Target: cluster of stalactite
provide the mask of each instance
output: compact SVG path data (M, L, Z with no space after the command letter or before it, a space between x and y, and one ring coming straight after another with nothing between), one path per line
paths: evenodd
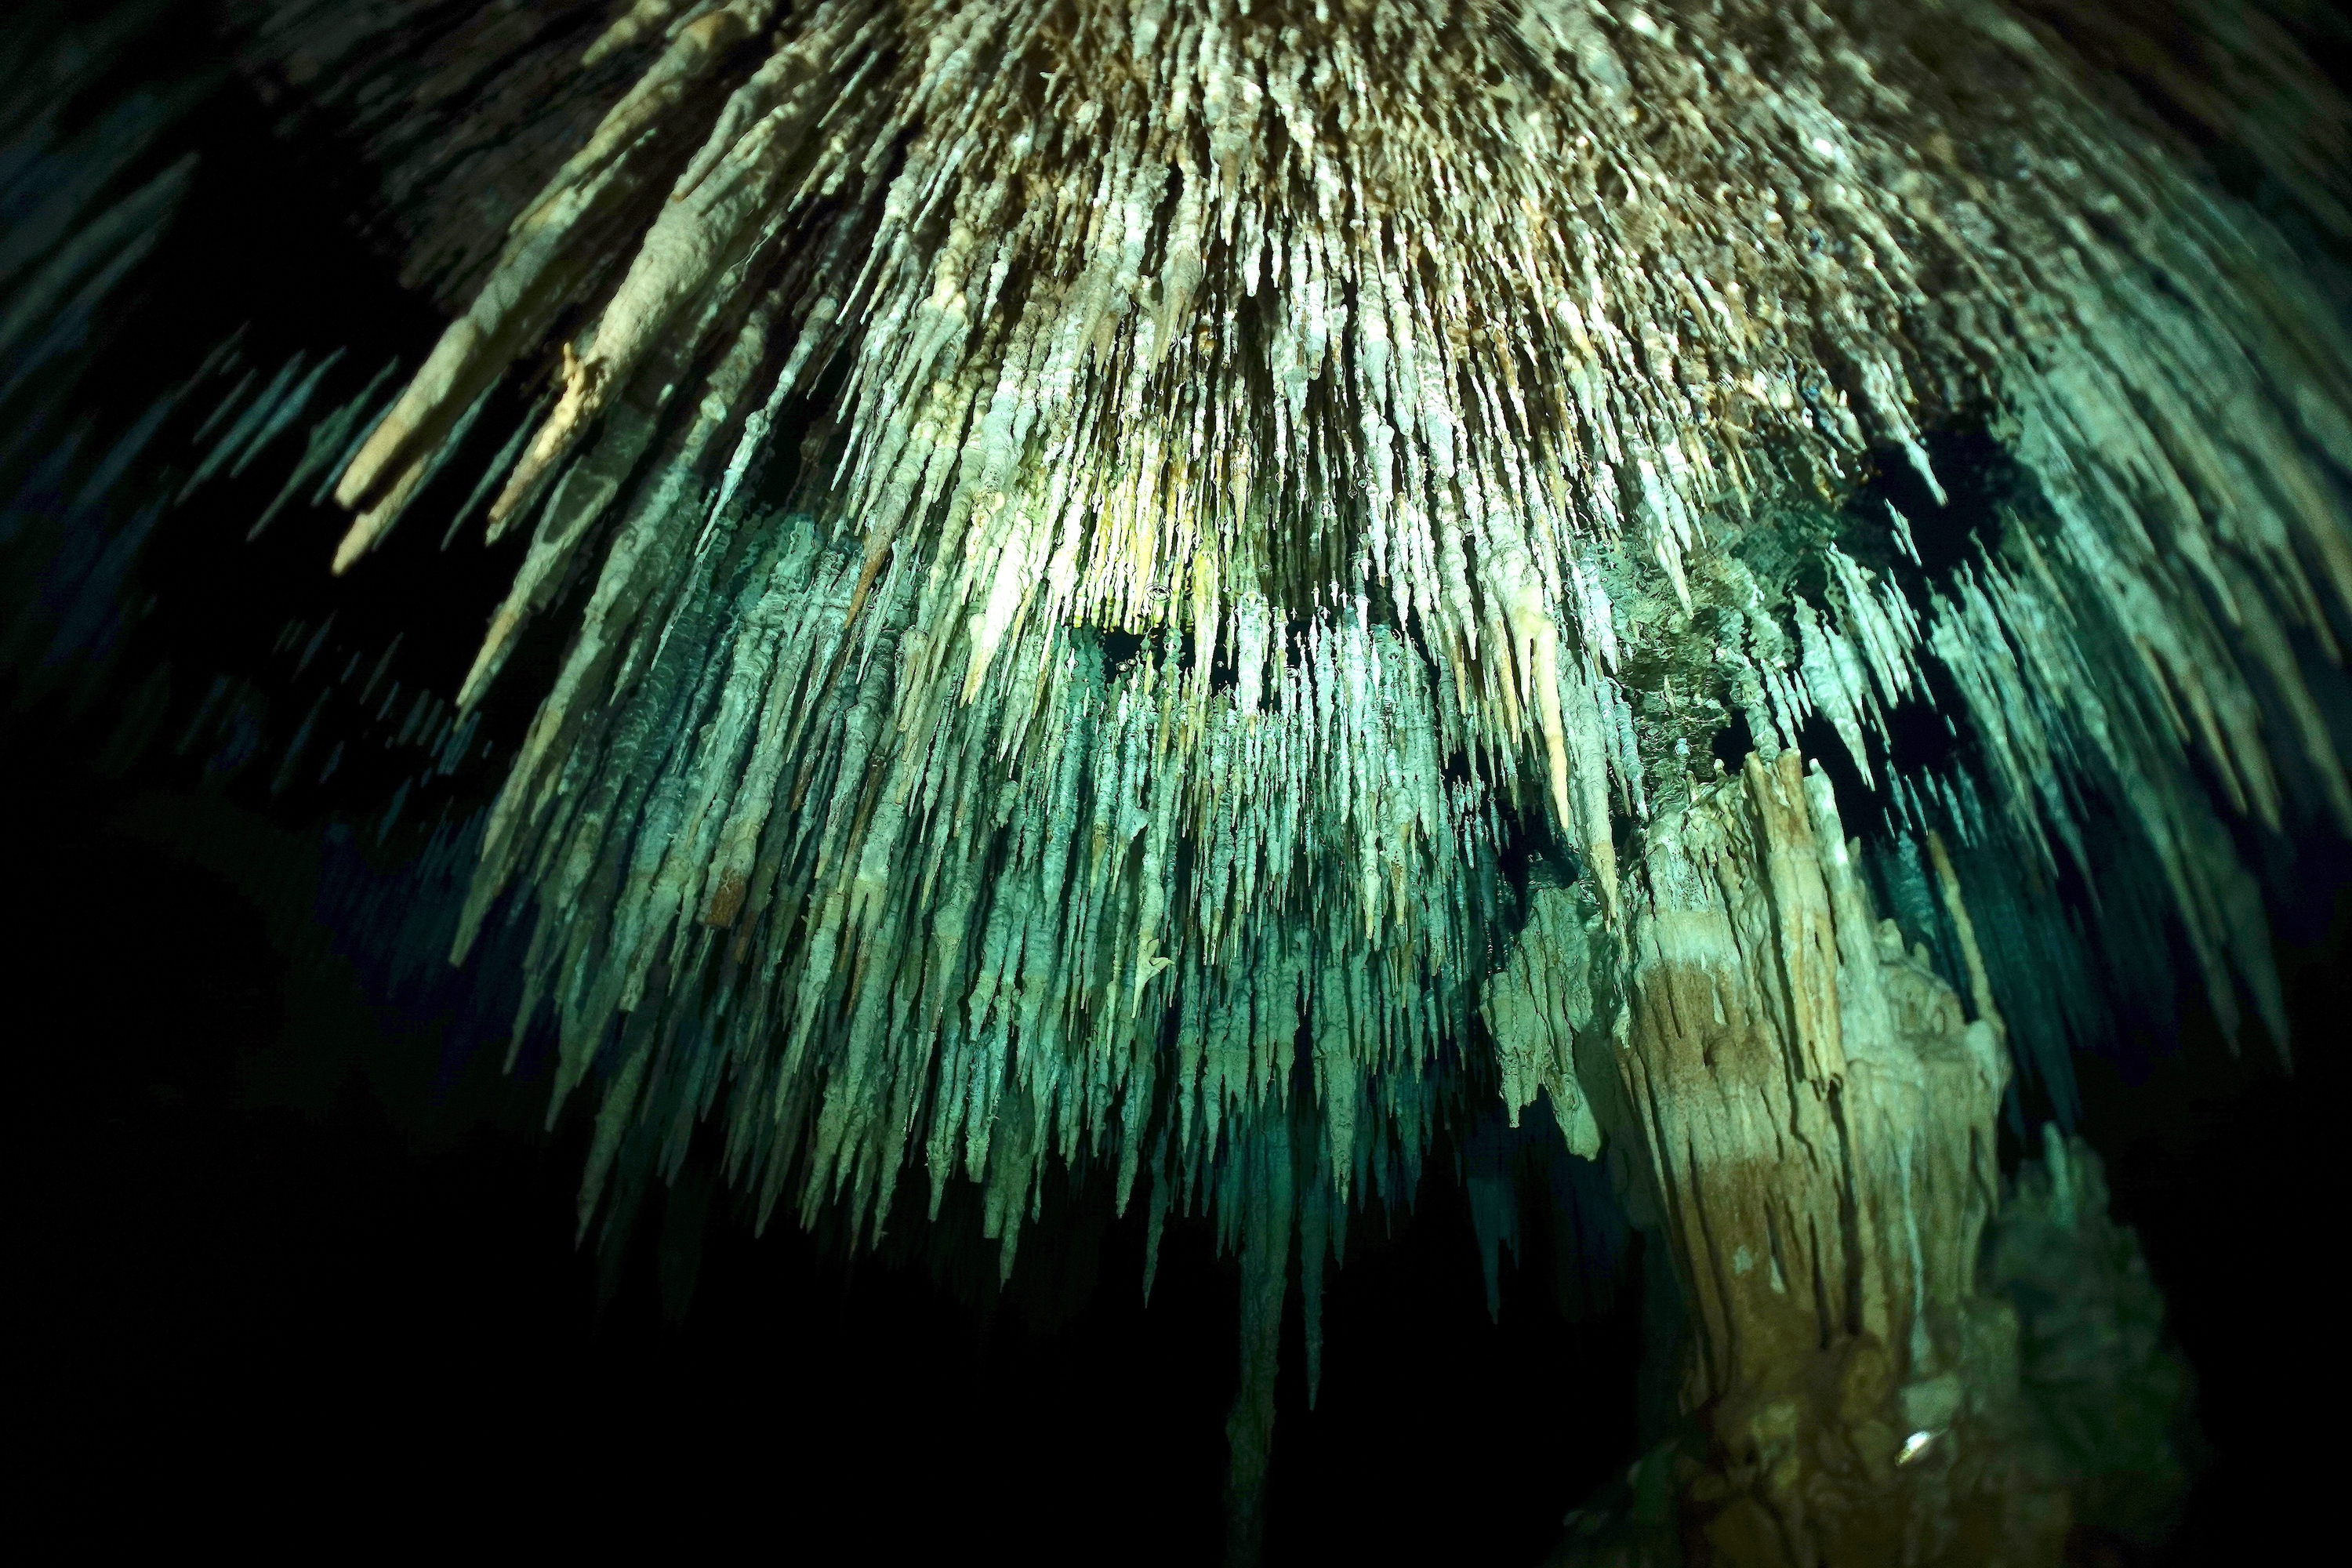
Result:
M2302 258L2101 72L2140 37L2127 18L2000 0L1521 0L1515 4L845 0L491 5L451 29L422 6L236 5L245 67L276 100L324 103L383 170L394 244L455 319L407 379L328 353L246 370L231 347L173 395L218 397L181 496L268 458L292 472L256 531L331 497L350 513L332 565L362 575L405 517L528 542L469 674L404 726L446 770L467 752L473 713L536 619L558 618L566 649L488 817L457 952L493 921L528 928L520 1037L552 1015L558 1100L592 1082L602 1099L583 1227L615 1163L672 1172L705 1124L759 1204L879 1228L905 1181L977 1184L1006 1271L1050 1161L1102 1173L1152 1217L1207 1206L1249 1265L1244 1403L1270 1420L1272 1336L1294 1238L1310 1286L1355 1203L1408 1197L1454 1085L1550 1111L1578 1153L1601 1148L1608 1095L1578 1052L1629 1003L1660 1040L1693 897L1727 856L1767 883L1786 952L1737 1005L1785 1011L1793 1094L1878 1072L1869 1044L1965 1065L1980 1121L2006 1075L1998 1016L2062 1057L2078 931L2047 889L2106 879L2110 839L2153 870L2101 918L2183 931L2214 1008L2284 1034L2257 893L2231 826L2352 826L2330 684L2352 601L2352 350ZM177 167L110 205L46 194L0 242L0 350L69 357L71 311L105 297L185 177ZM2224 133L2272 61L2238 20L2190 3L2166 14L2229 60L2188 109ZM2264 109L2242 133L2322 229L2343 220L2325 166ZM1738 1289L1794 1292L1851 1270L1763 1215ZM1895 1161L1939 1205L1938 1247L1973 1245L1982 1170ZM1828 781L1792 763L1832 745L1886 826L1850 853ZM1937 433L1966 426L2003 455L2000 489L1965 505ZM1932 1258L1864 1290L1899 1326L1921 1321ZM1927 769L1898 744L1902 715L1938 710L1959 746ZM1758 755L1727 783L1710 752L1735 727ZM2007 927L1977 944L1965 911L1981 894ZM1920 1249L1891 1230L1863 1274Z
M878 1222L906 1164L979 1181L1009 1242L1049 1152L1150 1181L1157 1205L1216 1194L1223 1159L1307 1089L1332 1197L1412 1171L1428 1135L1440 1043L1491 1032L1514 1105L1576 1098L1482 993L1496 945L1495 860L1522 823L1565 843L1609 919L1619 918L1618 826L1686 790L1708 735L1737 713L1769 756L1818 716L1878 788L1888 714L1943 679L1980 741L1996 831L2060 869L2085 794L2119 799L2155 853L2218 1005L2277 1012L2248 888L2194 769L2275 826L2287 773L2345 821L2352 795L2300 662L2352 586L2333 471L2352 464L2343 344L2260 225L2215 203L2155 132L2117 121L2053 38L2003 6L1321 7L733 4L635 6L580 54L591 79L629 50L650 61L510 224L468 307L341 468L344 568L377 546L456 449L498 381L551 353L554 379L476 488L492 533L530 529L529 553L460 692L463 710L576 574L572 647L494 812L467 931L511 888L533 894L532 997L562 1020L564 1089L604 1067L608 1153L654 1126L667 1161L720 1099L737 1169L806 1210L844 1193ZM1906 465L1940 499L1921 423L1988 416L2026 479L1958 563L1920 561L1930 514L1807 532L1879 460ZM1953 778L1885 779L1905 820L1964 820Z

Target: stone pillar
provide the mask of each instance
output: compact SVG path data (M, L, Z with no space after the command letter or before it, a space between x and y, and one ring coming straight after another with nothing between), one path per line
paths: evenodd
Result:
M1699 791L1687 809L1650 827L1626 912L1622 1005L1610 1037L1594 1031L1578 1063L1669 1247L1694 1325L1681 1398L1700 1436L1680 1464L1687 1542L1698 1561L1829 1568L2056 1563L2067 1521L2064 1497L2019 1465L2015 1316L1977 1289L1975 1258L2000 1192L1994 1127L2009 1061L1979 973L1976 1016L1874 910L1845 841L1827 779L1786 752Z

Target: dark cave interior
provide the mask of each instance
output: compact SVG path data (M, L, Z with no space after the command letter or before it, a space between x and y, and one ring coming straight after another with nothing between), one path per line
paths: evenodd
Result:
M501 1033L457 978L393 986L321 910L321 885L384 875L424 846L426 805L384 834L379 805L401 775L352 762L330 789L209 777L201 759L119 744L142 679L180 715L218 668L282 684L289 706L263 719L281 740L303 701L267 646L282 616L341 616L338 640L379 647L404 625L405 678L452 686L522 541L439 553L413 538L345 587L320 569L334 525L297 512L241 554L215 549L271 492L257 478L166 517L128 599L142 607L101 687L12 667L0 747L20 936L5 947L19 1090L13 1493L89 1548L151 1534L319 1546L353 1530L387 1539L751 1540L783 1555L899 1559L982 1552L1034 1562L1214 1560L1237 1270L1202 1220L1170 1225L1147 1307L1140 1220L1115 1218L1100 1188L1056 1201L1002 1291L988 1254L942 1242L911 1199L880 1252L863 1257L782 1222L755 1237L704 1150L612 1251L572 1240L588 1115L577 1102L547 1131L541 1073L500 1071ZM1326 1272L1324 1376L1308 1411L1295 1295L1286 1322L1267 1560L1536 1563L1559 1540L1561 1513L1618 1478L1644 1438L1641 1243L1584 1277L1554 1256L1577 1242L1530 1225L1490 1318L1469 1205L1443 1142L1409 1213L1356 1216L1344 1268ZM2314 1376L2332 1319L2324 1210L2342 1184L2328 1155L2343 1085L2344 968L2352 952L2352 854L2331 837L2295 846L2308 903L2273 910L2295 1047L2292 1070L2256 1035L2233 1052L2185 985L2177 1034L2137 1019L2105 1053L2077 1053L2083 1132L2106 1160L2117 1220L2137 1228L2191 1366L2207 1453L2179 1540L2159 1557L2108 1547L2114 1562L2271 1561L2321 1517L2329 1397ZM225 94L197 128L210 156L170 256L171 294L110 325L111 362L188 362L268 300L267 330L299 334L307 318L366 323L343 368L356 379L430 342L436 319L331 213L351 205L324 166L271 136L260 104ZM543 628L488 705L485 732L516 733L561 637ZM427 804L459 815L497 782L478 769Z
M1220 1425L1231 1396L1234 1270L1202 1221L1169 1229L1149 1307L1139 1293L1143 1230L1097 1203L1062 1213L1001 1295L985 1261L849 1256L785 1225L755 1237L700 1171L656 1206L618 1257L570 1243L585 1116L543 1132L544 1088L479 1049L452 1058L447 1009L384 1006L308 916L321 853L316 835L188 788L130 787L58 767L9 801L14 821L43 824L16 851L15 879L38 915L10 955L14 991L83 997L16 1036L35 1070L18 1154L18 1493L94 1544L160 1529L259 1542L340 1513L432 1540L471 1520L544 1540L630 1531L677 1542L766 1530L781 1549L846 1539L883 1561L968 1549L975 1529L1002 1531L1031 1561L1202 1562L1219 1541ZM1561 1310L1547 1235L1503 1267L1500 1317L1489 1320L1463 1189L1434 1175L1392 1230L1360 1215L1345 1268L1327 1273L1325 1373L1317 1410L1307 1410L1296 1305L1286 1324L1268 1560L1539 1562L1567 1510L1614 1479L1635 1450L1643 1296L1637 1255L1609 1301ZM2209 1451L2179 1540L2157 1562L2202 1563L2305 1539L2324 1485L2326 1401L2308 1368L2328 1319L2327 1266L2306 1217L2334 1189L2328 1126L2342 1083L2340 996L2352 902L2341 894L2281 935L2298 1057L2290 1075L2266 1049L2229 1052L2207 1019L2078 1063L2085 1133L2107 1162L2117 1219L2137 1228L2198 1382L2197 1414Z

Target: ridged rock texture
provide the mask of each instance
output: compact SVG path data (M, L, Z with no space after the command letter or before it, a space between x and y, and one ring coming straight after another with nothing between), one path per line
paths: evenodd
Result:
M1678 818L1652 825L1624 1005L1613 1035L1585 1048L1586 1076L1618 1080L1612 1131L1646 1157L1641 1176L1676 1259L1696 1329L1682 1403L1705 1414L1720 1468L1687 1487L1697 1531L1722 1562L2055 1562L2070 1521L2062 1490L2018 1455L2016 1321L2009 1306L1976 1287L1979 1247L2000 1192L1995 1123L2010 1066L1969 921L1939 834L1927 838L1972 983L1975 1017L1892 921L1880 921L1845 839L1828 779L1787 750L1769 766L1751 755L1739 780L1704 789Z
M450 323L419 369L368 383L312 431L279 505L327 494L348 513L331 565L360 581L407 516L529 542L468 676L409 725L463 755L474 710L538 619L559 621L564 650L486 822L457 955L494 924L528 933L518 1038L553 1017L557 1090L600 1105L579 1219L593 1226L615 1179L672 1174L706 1126L758 1208L877 1233L899 1205L974 1184L1007 1275L1053 1163L1161 1218L1207 1209L1244 1258L1244 1379L1233 1422L1234 1555L1252 1553L1287 1268L1297 1257L1316 1349L1315 1282L1357 1206L1408 1202L1440 1128L1501 1102L1612 1165L1672 1249L1695 1325L1684 1397L1713 1445L1683 1479L1720 1562L2053 1562L2068 1517L2063 1480L2000 1457L2019 1405L2017 1327L1975 1279L1979 1237L2000 1198L1994 1125L2013 1075L2064 1113L2067 1049L2102 1026L2098 994L2189 956L2210 1007L2286 1042L2248 842L2352 827L2337 665L2352 619L2352 353L2325 257L2346 239L2343 111L2261 14L2218 0L1529 0L1471 6L1430 0L857 0L354 5L233 4L244 71L362 143L383 180L383 236ZM312 361L224 403L194 487L295 427L327 367ZM81 230L82 268L11 281L5 345L141 221L131 203ZM2262 214L2212 179L2199 147L2242 148L2274 195Z

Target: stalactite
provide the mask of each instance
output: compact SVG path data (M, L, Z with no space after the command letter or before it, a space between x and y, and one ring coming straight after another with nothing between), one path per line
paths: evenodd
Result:
M259 473L278 483L252 535L329 497L348 514L331 565L363 584L375 554L521 536L518 574L455 690L403 689L384 648L355 699L425 779L481 756L481 704L537 626L565 647L485 821L453 952L511 928L525 951L516 1037L553 1018L555 1104L585 1089L599 1107L583 1231L614 1184L675 1171L705 1121L758 1207L878 1234L898 1203L971 1183L1007 1275L1055 1162L1165 1218L1206 1210L1244 1258L1244 1372L1232 1425L1235 1521L1255 1516L1292 1237L1317 1380L1320 1268L1358 1206L1408 1202L1440 1131L1545 1103L1574 1153L1640 1150L1703 1331L1689 1398L1769 1426L1790 1370L1840 1344L1854 1400L1934 1408L1966 1348L1996 1111L2013 1051L2062 1106L2065 1047L2098 1023L2060 970L2177 921L2215 1012L2286 1042L2257 889L2231 834L2352 827L2352 786L2328 713L2352 605L2352 354L2312 267L2105 74L2144 50L2124 9L1991 0L1511 4L817 0L374 11L257 0L234 6L241 66L274 101L310 103L373 160L403 275L446 305L449 324L414 371L316 344L273 364L229 342L158 410L210 404L172 500ZM0 411L75 347L187 189L184 163L116 186L169 121L160 103L86 128L88 181L55 183L0 243ZM2283 57L2260 26L2187 0L2174 10L2221 77L2157 73L2169 105L2247 144L2327 233L2345 222L2326 163L2250 98ZM2000 492L1971 502L1939 442L1967 426L2002 454ZM269 762L287 790L320 764L323 687ZM295 675L348 689L372 660L318 626ZM81 460L15 437L0 473L43 496ZM1766 1479L1746 1493L1801 1538L1845 1539ZM242 733L227 685L190 716L184 748ZM2105 897L2086 930L2028 907L2062 881ZM1952 756L1923 764L1901 737L1919 710L1940 718ZM140 426L89 483L118 483L154 428ZM1847 800L1801 753L1852 768Z
M2251 810L2275 816L2251 695L2193 586L2137 541L2155 517L2254 642L2263 677L2298 716L2315 712L2273 626L2315 628L2351 578L2315 462L2346 458L2342 355L2306 331L2254 225L2221 223L2151 136L2097 120L2060 46L1988 6L1934 7L1906 22L1758 7L1621 16L1541 6L1430 27L1385 6L1340 7L1315 37L1235 9L823 6L790 16L741 1L614 24L586 59L667 40L514 224L476 300L343 469L337 497L360 512L337 562L356 563L452 449L484 394L569 306L588 310L559 354L558 395L482 479L493 531L529 525L535 540L459 701L469 706L586 553L594 581L569 657L494 813L467 931L507 887L532 887L570 1084L638 1007L688 1007L713 1021L693 1032L774 1115L733 1117L736 1164L883 1215L907 1152L986 1184L1008 1254L1041 1158L1087 1150L1132 1187L1149 1137L1187 1173L1286 1099L1300 1033L1336 1193L1382 1169L1374 1140L1426 1135L1395 1099L1475 1009L1502 1052L1506 1097L1576 1107L1531 946L1482 1003L1460 956L1483 947L1475 885L1507 818L1554 824L1613 919L1619 815L1670 786L1661 753L1744 705L1773 752L1820 714L1874 786L1873 743L1932 659L1957 681L2025 841L2071 833L2063 765L2095 760L2158 848L2221 1005L2267 971L2221 913L2242 903L2173 757L2198 745ZM2042 501L1927 610L1836 544L1815 595L1746 547L1887 451L1941 495L1919 421L1990 398L2007 408ZM781 507L746 481L826 374L846 375ZM1676 664L1709 620L1742 630L1673 684L1629 696L1625 659ZM2321 726L2301 718L2301 745L2331 801L2345 783ZM1994 69L2039 85L1993 105L1968 84ZM2151 289L2148 271L2211 280L2199 292ZM2111 643L2047 631L2105 616ZM1837 58L1843 77L1757 63ZM1879 532L1916 558L1908 518ZM1735 145L1749 173L1709 182Z
M1291 1249L1291 1214L1297 1183L1288 1140L1277 1136L1264 1142L1245 1156L1241 1254L1241 1379L1226 1427L1229 1447L1227 1563L1253 1564L1260 1558L1264 1529L1265 1490L1275 1419L1276 1363Z

